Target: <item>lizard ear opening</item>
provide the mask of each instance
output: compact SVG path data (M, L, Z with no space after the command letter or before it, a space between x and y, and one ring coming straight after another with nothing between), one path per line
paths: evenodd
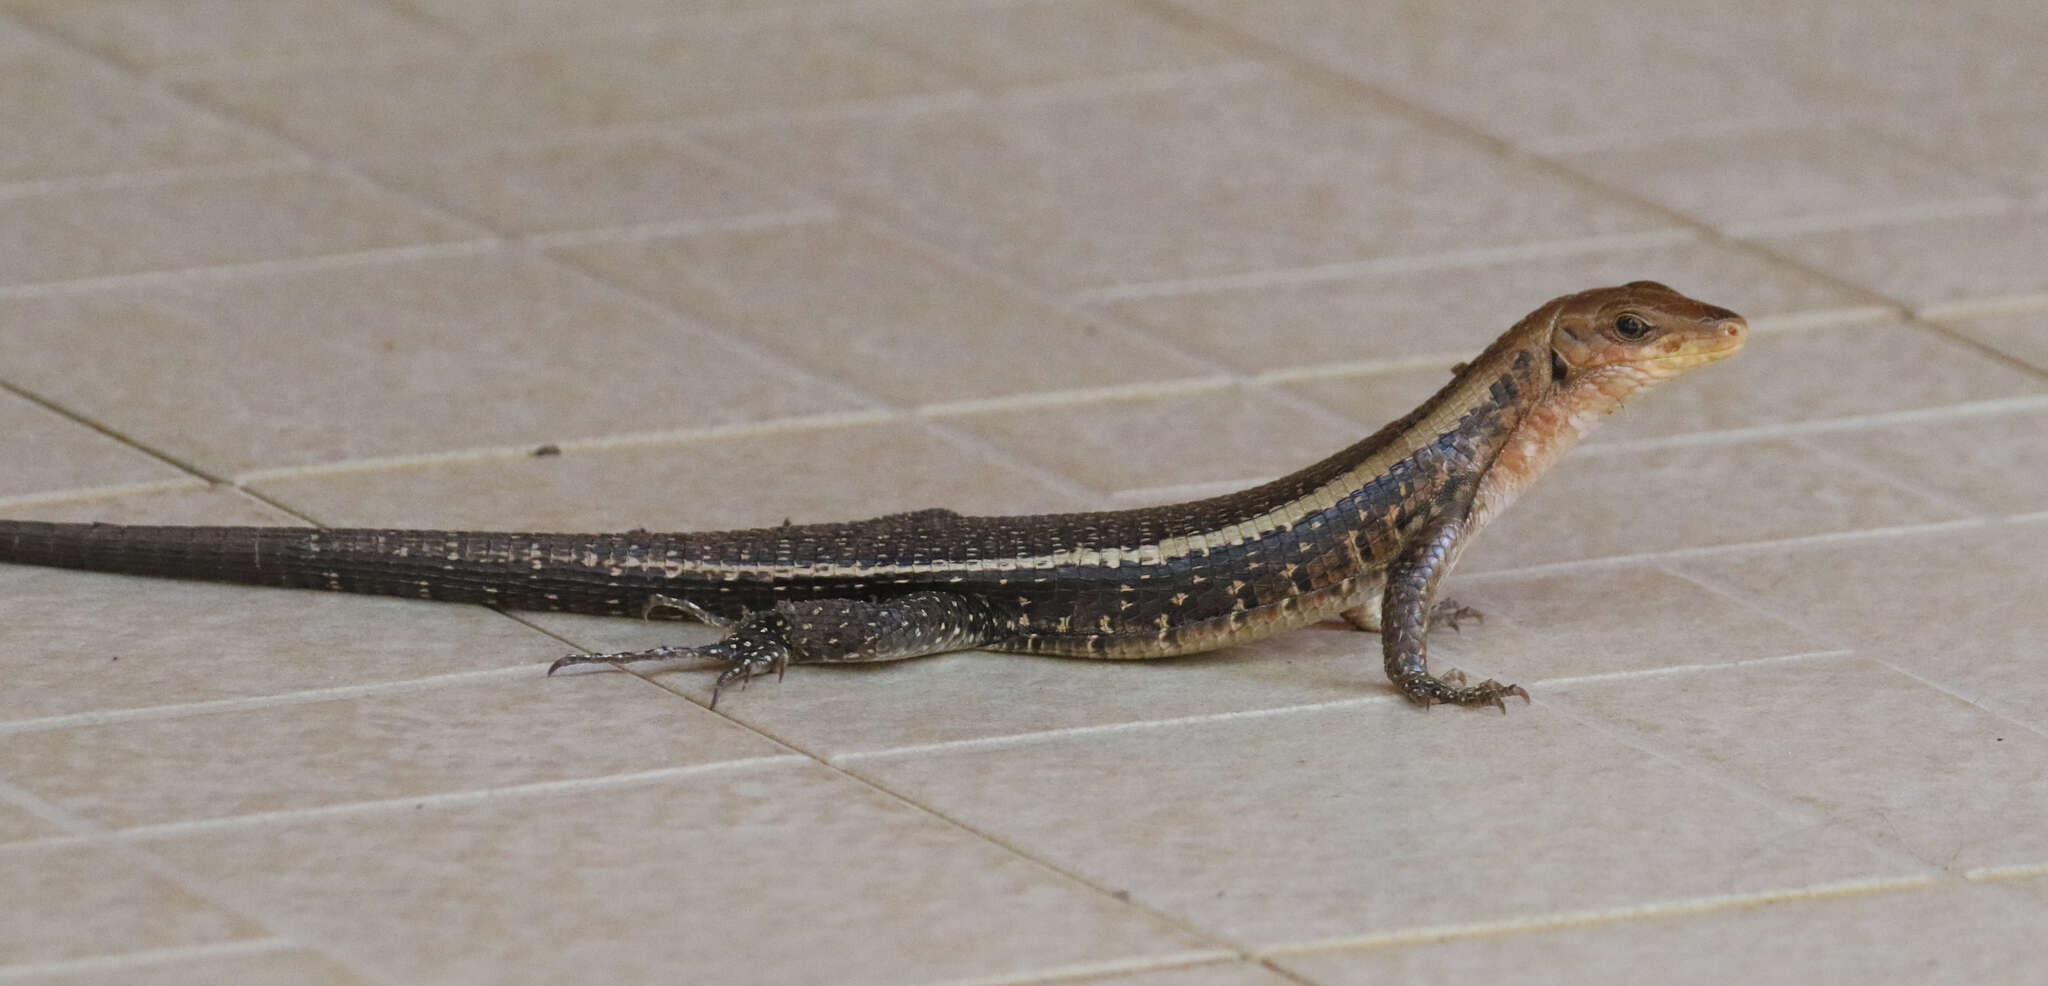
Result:
M1567 380L1570 368L1561 353L1552 348L1551 353L1551 376L1554 383L1561 384Z

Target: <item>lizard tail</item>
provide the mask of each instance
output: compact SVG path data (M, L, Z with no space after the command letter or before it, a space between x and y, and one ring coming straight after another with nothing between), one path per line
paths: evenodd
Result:
M638 615L649 589L615 567L626 546L617 535L541 535L462 531L129 525L0 521L0 562L200 580L480 603L505 608Z

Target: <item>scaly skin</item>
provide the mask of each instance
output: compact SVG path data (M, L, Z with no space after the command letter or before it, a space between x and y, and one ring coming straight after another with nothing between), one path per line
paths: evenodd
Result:
M481 603L503 608L699 618L730 629L725 639L701 647L567 657L553 667L694 657L722 662L721 687L793 663L886 660L967 648L1118 659L1179 655L1242 643L1341 614L1357 627L1380 630L1389 679L1418 704L1500 705L1521 688L1428 671L1425 636L1432 620L1474 615L1435 599L1437 586L1475 535L1594 424L1639 390L1737 351L1747 332L1741 317L1647 281L1557 298L1525 317L1412 413L1321 462L1250 490L1196 501L1114 512L973 518L938 509L855 522L698 533L553 534L346 529L117 526L0 521L0 561Z

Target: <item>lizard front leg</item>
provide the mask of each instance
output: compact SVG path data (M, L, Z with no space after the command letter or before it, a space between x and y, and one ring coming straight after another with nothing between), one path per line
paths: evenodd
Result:
M1419 705L1450 703L1468 706L1493 705L1505 711L1504 697L1517 694L1528 701L1528 694L1519 685L1504 685L1492 679L1467 687L1461 672L1450 670L1441 678L1430 673L1427 666L1426 633L1439 614L1433 602L1439 580L1448 570L1464 528L1461 522L1445 516L1423 528L1388 568L1381 604L1382 639L1386 674L1400 690Z
M732 624L725 638L699 647L659 647L643 651L568 655L551 664L548 674L572 665L593 664L621 665L653 661L700 658L725 664L713 688L711 708L724 688L774 670L779 675L789 664L888 661L971 648L992 640L996 622L983 605L957 593L919 592L887 600L829 599L778 602L772 609L750 613Z

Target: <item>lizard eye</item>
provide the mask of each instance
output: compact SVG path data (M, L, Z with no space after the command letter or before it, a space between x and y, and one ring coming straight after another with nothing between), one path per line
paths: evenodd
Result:
M1623 339L1632 341L1644 338L1652 331L1653 326L1642 318L1633 314L1623 314L1617 318L1614 328L1617 335Z

